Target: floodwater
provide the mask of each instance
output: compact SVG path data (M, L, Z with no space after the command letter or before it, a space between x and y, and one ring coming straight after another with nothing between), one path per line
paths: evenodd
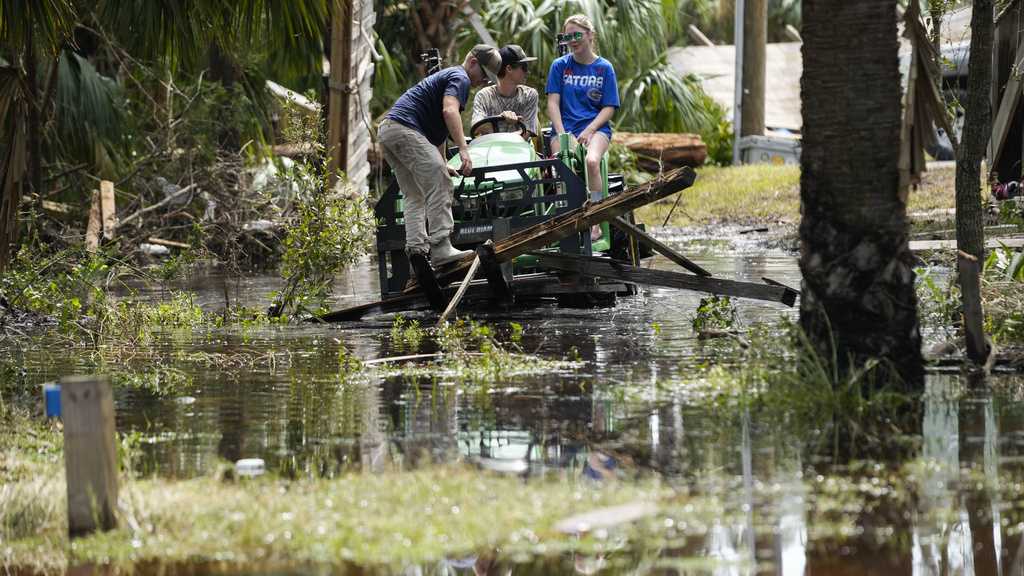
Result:
M595 479L657 477L695 497L714 502L715 513L696 523L664 519L673 544L625 543L609 557L559 556L511 563L498 558L488 573L603 573L644 572L690 574L1021 574L1024 570L1024 474L1024 379L1001 375L980 386L957 374L930 374L926 394L896 416L836 416L812 422L786 421L786 412L755 404L710 403L691 389L695 378L707 364L737 365L740 349L732 340L699 341L690 323L701 295L656 287L607 309L581 310L547 307L479 317L504 334L512 321L524 327L520 348L550 359L574 358L584 363L576 370L485 383L391 376L355 384L338 378L338 353L342 346L363 360L434 350L430 342L417 351L389 341L393 315L328 326L313 324L163 335L151 359L106 368L132 371L116 392L118 430L135 433L143 455L137 466L143 474L183 479L212 471L222 460L263 457L269 469L286 476L331 476L342 472L468 464L529 479L553 475ZM755 281L765 276L799 287L799 272L793 255L759 247L755 239L738 236L710 242L673 241L716 276ZM265 307L278 281L269 276L230 280L214 275L194 278L180 287L196 290L201 305L216 309L226 301ZM42 346L22 351L28 380L41 382L72 373L97 369L95 360ZM338 307L374 300L378 292L374 265L366 262L337 282ZM797 317L795 309L745 300L737 305L740 327ZM404 574L472 573L485 557L467 557L432 566L405 568ZM669 269L674 265L658 259L656 267ZM431 316L412 314L429 325Z

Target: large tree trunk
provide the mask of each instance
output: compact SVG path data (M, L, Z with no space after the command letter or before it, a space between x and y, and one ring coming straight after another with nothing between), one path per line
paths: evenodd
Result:
M984 261L984 243L981 190L981 164L991 132L991 111L990 104L992 48L994 29L992 0L975 0L972 13L968 84L962 140L959 147L956 168L956 214L957 244L959 249Z
M841 373L875 358L889 362L909 388L920 388L923 373L912 256L909 250L906 198L899 195L898 150L900 127L900 78L898 70L896 0L807 0L803 5L803 62L802 95L804 130L801 166L801 269L804 277L801 304L801 325L824 360L836 362Z
M979 263L984 262L984 235L981 190L981 164L991 133L991 110L990 105L994 16L992 0L975 0L973 5L968 82L964 125L956 166L956 224L958 249L975 257ZM961 269L961 276L967 352L970 359L978 364L984 363L990 350L983 343L981 310L980 279L976 274L965 274Z

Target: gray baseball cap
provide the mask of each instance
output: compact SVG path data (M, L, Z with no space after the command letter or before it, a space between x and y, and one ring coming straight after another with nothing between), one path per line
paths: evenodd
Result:
M484 44L477 44L471 51L471 55L480 63L481 67L485 73L492 82L497 82L497 76L502 66L502 57L499 51L494 47Z

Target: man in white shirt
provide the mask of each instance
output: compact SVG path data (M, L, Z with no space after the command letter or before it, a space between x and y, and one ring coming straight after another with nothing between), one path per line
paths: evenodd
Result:
M511 44L499 49L502 61L497 83L479 90L473 100L471 126L484 118L498 116L504 117L497 128L501 131L517 131L517 122L522 121L528 133L524 137L536 136L538 132L538 93L535 89L523 84L526 78L529 62L537 61L535 57L529 57L520 46ZM485 125L477 130L477 134L491 133L495 126Z

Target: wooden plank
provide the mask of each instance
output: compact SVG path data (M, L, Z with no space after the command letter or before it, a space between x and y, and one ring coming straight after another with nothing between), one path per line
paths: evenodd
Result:
M113 398L109 382L105 377L89 376L65 378L61 380L61 402L64 427L64 454L66 473L68 516L68 529L71 537L81 536L99 530L116 529L117 483L117 467L115 437L115 418Z
M1010 75L996 115L993 121L988 151L989 166L998 166L1006 139L1010 129L1012 119L1016 114L1022 91L1021 77L1015 73ZM1024 42L1019 43L1014 62L1014 71L1024 60Z
M951 240L917 240L909 242L910 250L914 252L930 250L953 250L957 247L955 238ZM1019 248L1024 247L1024 238L1013 237L1015 238L994 238L986 240L985 247L989 249L1004 247L1013 248Z
M786 288L794 292L799 297L801 293L800 290L791 287L783 283L768 277L761 277L762 281L770 285Z
M611 220L632 210L661 199L692 186L697 174L690 167L681 167L642 185L632 187L620 193L580 207L541 223L515 233L495 244L495 259L499 262L509 261L524 253L542 248L554 242L589 229L592 225ZM463 273L468 269L472 259L468 257L435 271L440 280ZM405 290L407 294L420 288L415 285Z
M102 221L100 201L100 192L97 190L93 190L85 237L85 245L87 252L94 253L98 250L102 226Z
M981 299L980 265L976 257L958 250L958 266L963 308L967 355L975 363L979 365L984 364L988 357L990 349L985 337L983 325L984 320Z
M480 255L478 252L463 281L448 304L444 311L440 316L437 322L437 327L443 326L449 316L456 308L464 295L475 275L480 265L481 261Z
M190 249L191 245L187 243L169 240L150 236L147 240L148 243L177 248L184 249Z
M550 269L609 279L615 279L638 284L662 286L730 296L778 302L792 307L796 300L796 292L785 287L705 277L660 270L650 270L631 266L621 262L607 259L547 252L531 252L538 260L538 266Z
M640 229L621 217L617 217L612 222L612 224L638 241L648 245L654 250L687 270L698 275L708 277L713 276L710 272L685 257Z
M101 213L102 219L103 237L107 240L112 240L118 225L117 222L114 185L112 181L102 180L100 184Z
M347 170L350 108L351 52L352 31L351 2L336 2L331 4L331 42L329 86L328 120L329 184L333 187L341 173Z

